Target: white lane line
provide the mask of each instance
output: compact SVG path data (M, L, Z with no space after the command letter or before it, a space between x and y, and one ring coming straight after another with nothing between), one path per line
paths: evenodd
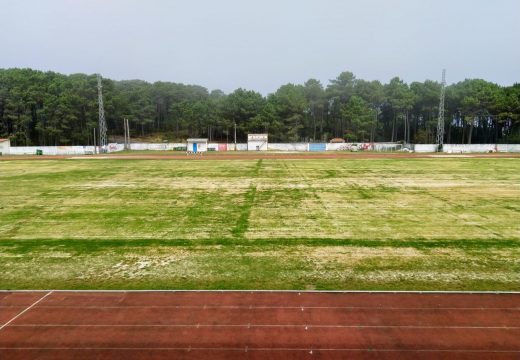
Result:
M0 350L65 350L63 351L74 350L101 351L106 350L137 351L149 350L164 351L231 351L244 352L244 347L156 347L0 347ZM312 351L335 352L347 351L358 352L418 352L471 353L520 353L519 349L511 349L497 350L491 349L487 350L483 349L394 349L390 348L386 349L368 348L313 348ZM255 348L248 347L248 351L307 351L312 350L309 348Z
M0 328L0 331L6 327L15 320L28 311L44 299L52 293L54 291L50 291L41 297L32 304L16 315L7 322L3 324Z
M520 326L443 326L441 325L437 326L433 325L429 326L415 325L316 325L294 324L16 324L10 326L13 327L94 327L134 327L138 328L142 327L183 328L198 328L202 327L209 328L226 328L224 327L236 328L305 328L305 330L312 328L365 328L369 329L378 328L420 329L491 329L514 330L520 329Z
M260 310L265 309L269 310L280 309L285 310L294 309L301 310L301 306L261 306L221 305L202 306L193 305L130 305L108 306L102 305L98 306L94 305L44 305L40 308L75 309L134 309L138 308L155 309L198 309L202 310L213 309L235 309ZM329 310L343 309L358 310L386 310L390 311L399 310L463 310L471 311L476 310L482 311L491 310L503 310L520 311L520 307L386 307L350 306L305 306L305 309L314 309L318 310L322 309Z

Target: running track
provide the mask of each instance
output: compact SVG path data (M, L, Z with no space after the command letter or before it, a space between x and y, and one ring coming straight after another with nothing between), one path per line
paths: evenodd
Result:
M520 293L485 294L449 293L322 292L209 292L204 291L156 292L88 292L54 291L14 292L0 292L0 356L2 360L17 359L235 359L520 359Z

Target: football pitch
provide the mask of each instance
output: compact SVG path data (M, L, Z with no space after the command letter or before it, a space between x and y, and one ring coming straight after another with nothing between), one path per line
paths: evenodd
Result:
M0 162L0 289L311 289L360 290L520 290L520 158L454 158L355 159L251 159L191 161L179 160L94 159L20 160Z

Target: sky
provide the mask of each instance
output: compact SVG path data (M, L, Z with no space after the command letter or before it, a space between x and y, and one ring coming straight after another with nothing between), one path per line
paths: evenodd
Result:
M388 82L394 75L408 81L440 80L443 67L447 69L447 83L454 83L469 78L480 78L503 85L511 85L520 81L520 0L215 0L0 0L0 68L27 68L64 73L99 73L114 80L137 79L202 85L210 89L220 89L228 93L240 87L268 94L287 83L302 84L310 78L319 79L324 85L344 71L352 71L358 78Z

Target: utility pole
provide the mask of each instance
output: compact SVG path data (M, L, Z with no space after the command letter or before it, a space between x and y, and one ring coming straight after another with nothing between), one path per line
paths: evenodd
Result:
M441 92L440 97L439 110L439 114L437 128L437 139L438 151L442 151L442 148L444 140L444 120L445 96L446 74L446 70L443 68L442 75Z
M127 150L127 127L126 129L127 125L126 118L123 118L124 135L124 150Z
M236 120L234 123L234 141L235 146L234 148L236 152L237 150L237 146L236 131Z
M130 119L126 118L126 123L127 137L126 135L127 141L127 149L130 150L131 150L130 139L130 133L129 124L129 120Z
M93 129L93 140L94 150L94 154L96 154L96 130L98 129L94 128Z
M99 147L100 153L107 151L107 127L105 118L103 101L101 76L98 73L97 78L98 97L99 117Z

